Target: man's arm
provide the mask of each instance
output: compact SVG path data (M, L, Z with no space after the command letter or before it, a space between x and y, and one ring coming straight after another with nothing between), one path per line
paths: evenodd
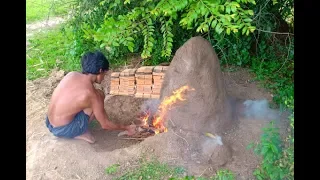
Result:
M92 94L90 98L91 100L91 105L93 112L93 113L98 121L100 122L101 126L103 129L116 130L127 130L129 126L117 125L112 122L108 120L107 115L104 108L104 99L102 98L103 96L97 92L96 92Z

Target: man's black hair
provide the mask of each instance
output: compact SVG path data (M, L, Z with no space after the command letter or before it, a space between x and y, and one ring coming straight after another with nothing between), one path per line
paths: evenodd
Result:
M81 60L82 72L84 74L99 74L99 70L101 69L104 71L108 71L109 69L109 63L107 59L102 52L98 51L94 52L88 52L85 54L83 56Z

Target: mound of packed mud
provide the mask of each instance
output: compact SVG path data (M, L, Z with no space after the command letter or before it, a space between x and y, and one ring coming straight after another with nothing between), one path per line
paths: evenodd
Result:
M140 108L145 100L146 99L140 98L136 98L132 96L120 96L116 95L116 96L111 95L107 95L105 99L105 109L109 119L111 121L118 124L127 125L134 123L137 119L140 112Z
M193 37L186 42L183 46L178 49L166 73L162 87L160 100L163 100L166 96L170 96L172 92L181 87L186 85L195 90L186 95L186 101L175 107L169 112L167 119L171 119L177 127L186 130L200 133L207 132L218 134L225 132L231 128L234 118L230 102L229 102L223 78L220 67L219 60L214 50L208 41L201 37ZM173 127L169 122L168 126Z
M223 138L224 133L233 128L236 120L235 112L231 105L230 99L227 94L222 73L220 69L219 60L214 50L208 41L201 37L193 37L186 42L183 46L178 49L166 73L161 90L160 102L164 101L178 89L184 86L188 86L190 91L186 91L183 95L182 102L174 103L164 118L166 126L168 127L168 132L162 133L148 139L140 144L153 147L155 153L167 158L175 158L192 172L197 172L200 167L209 165L214 168L220 167L232 160L232 150L228 144ZM151 106L160 104L155 100L151 100L144 106ZM163 159L168 162L171 159Z

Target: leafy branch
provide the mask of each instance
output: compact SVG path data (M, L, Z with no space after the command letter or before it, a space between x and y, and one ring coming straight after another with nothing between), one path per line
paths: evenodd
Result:
M195 29L196 32L204 33L208 32L209 27L213 29L219 34L225 31L229 36L231 32L237 34L242 28L242 34L248 34L254 32L255 27L251 25L253 13L252 9L247 9L244 5L248 3L255 4L255 0L218 1L220 0L181 0L139 1L126 0L122 1L118 0L113 2L105 0L99 3L102 6L110 6L104 21L97 30L90 29L89 26L84 25L82 29L85 33L85 38L91 38L101 43L101 47L106 46L115 47L123 45L127 47L130 52L134 52L136 44L135 40L140 34L144 38L143 49L141 53L141 58L147 58L151 56L155 44L154 33L157 32L162 34L163 41L163 45L161 53L161 57L169 57L172 52L174 34L172 32L173 20L178 21L180 26L185 29ZM128 12L123 15L116 17L110 13L115 6L128 6L133 7L131 11L127 8Z

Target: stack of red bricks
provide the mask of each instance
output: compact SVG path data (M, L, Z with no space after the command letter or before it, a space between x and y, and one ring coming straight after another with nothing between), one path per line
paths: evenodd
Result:
M119 95L119 90L120 80L119 75L120 77L120 72L113 72L111 75L111 81L110 94L117 95Z
M135 75L136 69L125 69L125 70L121 72L119 77L120 81L119 90L119 95L134 95L135 93Z
M160 98L160 93L163 81L164 75L165 75L165 71L166 71L168 67L166 66L156 66L153 70L153 80L152 91L151 98Z
M110 94L117 95L133 95L140 98L160 98L160 93L163 81L164 76L168 66L144 66L137 69L127 69L121 72L115 72L111 74L111 83Z
M152 85L153 81L152 78L152 74L154 66L145 66L138 68L135 75L136 81L136 92L135 97L146 98L151 98L152 90Z

